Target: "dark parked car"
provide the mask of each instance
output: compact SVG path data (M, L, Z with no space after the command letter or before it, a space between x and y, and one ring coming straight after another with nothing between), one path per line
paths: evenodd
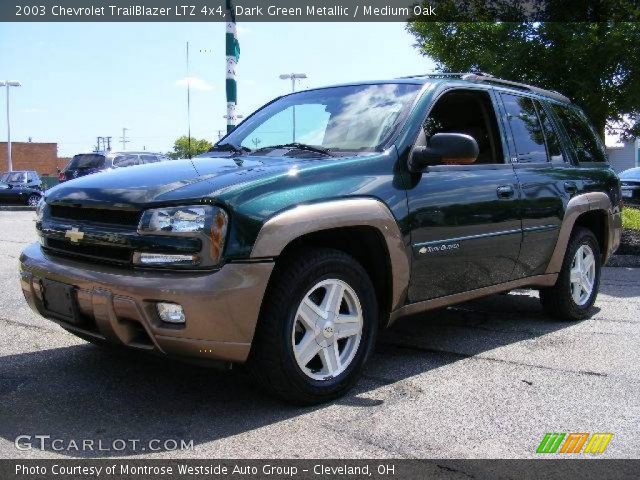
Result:
M31 308L78 336L99 344L110 343L173 357L246 364L258 380L276 395L300 404L334 399L352 387L373 351L378 331L401 317L523 287L538 289L546 313L569 322L589 317L598 292L601 268L619 245L621 230L621 183L608 163L604 146L582 111L559 93L476 74L440 74L307 90L280 97L251 115L204 156L89 176L50 189L38 208L36 226L40 241L24 249L20 259L22 290Z
M168 157L163 154L145 151L139 152L98 152L84 153L76 155L71 159L67 165L59 174L59 181L62 182L87 175L110 169L127 167L131 166L170 160Z
M640 204L640 166L623 171L619 176L621 181L622 194L624 202L630 204Z
M43 194L42 182L36 171L11 171L3 174L0 180L0 203L7 204L23 204L32 206L36 206Z

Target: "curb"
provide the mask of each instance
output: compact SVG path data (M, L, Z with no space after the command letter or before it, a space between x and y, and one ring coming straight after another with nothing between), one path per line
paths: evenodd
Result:
M640 268L640 256L636 255L612 255L606 265L608 267L623 267Z
M35 211L36 207L27 206L11 205L0 205L0 211Z

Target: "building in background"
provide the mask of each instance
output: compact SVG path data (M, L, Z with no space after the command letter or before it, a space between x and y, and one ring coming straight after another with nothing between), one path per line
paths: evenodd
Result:
M640 153L640 139L632 139L611 147L607 147L607 152L611 166L618 173L628 169L640 166L640 161L639 157Z
M40 176L48 176L57 177L58 171L64 167L69 159L67 158L58 158L58 152L57 143L16 142L11 142L13 170L36 170ZM6 142L0 142L0 172L6 171L7 167L7 146Z

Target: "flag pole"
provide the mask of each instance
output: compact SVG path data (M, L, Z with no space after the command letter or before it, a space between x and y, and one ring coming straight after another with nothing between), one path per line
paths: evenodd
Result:
M236 67L239 57L240 50L237 36L237 32L234 12L231 0L226 0L226 32L225 36L226 48L226 90L227 112L226 116L227 122L227 134L235 128L237 120L237 111L236 113L237 101Z

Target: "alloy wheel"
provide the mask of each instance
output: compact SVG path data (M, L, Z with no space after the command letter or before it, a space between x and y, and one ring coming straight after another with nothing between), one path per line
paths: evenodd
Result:
M587 303L593 291L596 277L596 260L592 249L587 245L581 245L576 252L571 265L570 276L570 286L572 299L578 306L582 306Z
M318 283L307 292L299 306L296 313L291 336L294 356L299 367L307 376L315 380L325 380L336 377L346 370L354 358L362 337L363 321L362 307L354 289L342 280L334 279L327 279Z

